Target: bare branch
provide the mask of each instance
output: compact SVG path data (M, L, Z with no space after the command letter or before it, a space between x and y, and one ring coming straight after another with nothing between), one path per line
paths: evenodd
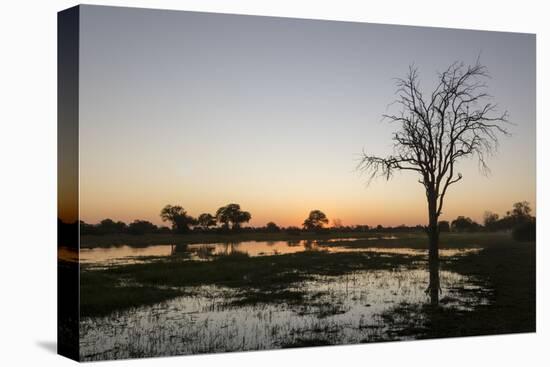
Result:
M435 212L435 218L441 214L444 199L449 187L462 179L461 173L455 174L455 164L463 158L476 158L483 173L488 171L487 158L497 150L499 135L509 135L504 125L508 123L508 112L498 113L496 104L490 102L491 97L487 92L488 69L480 63L478 58L474 65L466 65L461 62L455 62L444 71L438 74L438 80L433 90L425 96L421 91L418 70L413 64L404 78L396 79L396 100L388 106L398 107L398 111L382 115L384 119L401 127L393 134L394 153L386 157L369 155L364 152L357 168L370 174L369 182L380 175L389 180L396 170L405 170L417 172L420 176L420 181L426 189L429 205Z

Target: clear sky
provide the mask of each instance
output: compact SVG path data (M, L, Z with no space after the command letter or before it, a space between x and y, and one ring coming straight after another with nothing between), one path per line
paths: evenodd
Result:
M180 204L192 215L211 212L228 203L238 203L252 214L251 224L260 226L271 220L281 225L300 225L311 209L322 209L330 219L340 218L344 225L361 224L377 225L422 224L428 222L424 191L413 173L398 174L390 182L380 179L367 187L365 178L354 169L362 149L382 156L392 152L391 133L396 127L380 120L395 97L394 78L404 76L411 62L419 68L423 85L430 90L436 73L457 60L473 63L479 54L490 72L489 91L501 108L510 114L512 136L502 138L498 153L489 160L491 174L483 177L475 160L465 161L458 166L465 179L450 189L441 219L465 215L480 221L485 209L503 214L515 201L528 200L535 208L535 35L293 19L121 8L83 6L81 14L80 81L80 219L93 223L107 217L118 220L146 219L160 225L159 211L165 204Z

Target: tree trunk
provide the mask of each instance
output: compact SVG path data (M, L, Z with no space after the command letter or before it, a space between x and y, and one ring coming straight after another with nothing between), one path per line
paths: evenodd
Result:
M431 306L439 306L440 279L439 274L439 233L438 224L437 207L436 209L437 201L435 194L430 194L428 198L429 220L428 230L429 242L429 254L428 258L429 262L429 282L428 291L430 296Z

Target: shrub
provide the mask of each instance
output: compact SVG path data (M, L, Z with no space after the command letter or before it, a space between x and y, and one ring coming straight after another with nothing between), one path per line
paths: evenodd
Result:
M438 223L439 231L442 232L450 232L450 223L447 221L441 221Z
M536 237L536 222L534 219L529 221L518 224L513 228L512 233L512 237L517 241L526 242L531 241L535 241Z
M279 232L280 230L279 226L273 222L268 222L266 225L265 230L268 232Z

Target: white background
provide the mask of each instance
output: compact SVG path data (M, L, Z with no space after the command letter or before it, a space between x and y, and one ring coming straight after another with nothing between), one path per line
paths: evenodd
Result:
M71 1L52 0L28 1L3 1L0 6L0 228L2 232L0 239L0 365L67 365L74 363L55 354L56 326L56 12L78 3ZM316 348L268 352L255 352L110 362L101 365L138 365L173 366L183 364L201 366L279 366L308 365L331 366L349 363L376 366L398 365L415 366L443 365L447 367L470 365L527 366L548 365L550 348L548 308L548 272L544 267L548 262L546 247L548 243L548 195L541 188L550 186L547 165L549 129L544 122L548 116L548 107L542 103L549 100L549 11L544 9L545 1L482 1L478 0L442 1L396 0L378 1L325 1L255 0L137 1L98 1L92 3L100 4L325 19L537 33L537 213L539 225L537 256L537 333L511 336L483 337Z

